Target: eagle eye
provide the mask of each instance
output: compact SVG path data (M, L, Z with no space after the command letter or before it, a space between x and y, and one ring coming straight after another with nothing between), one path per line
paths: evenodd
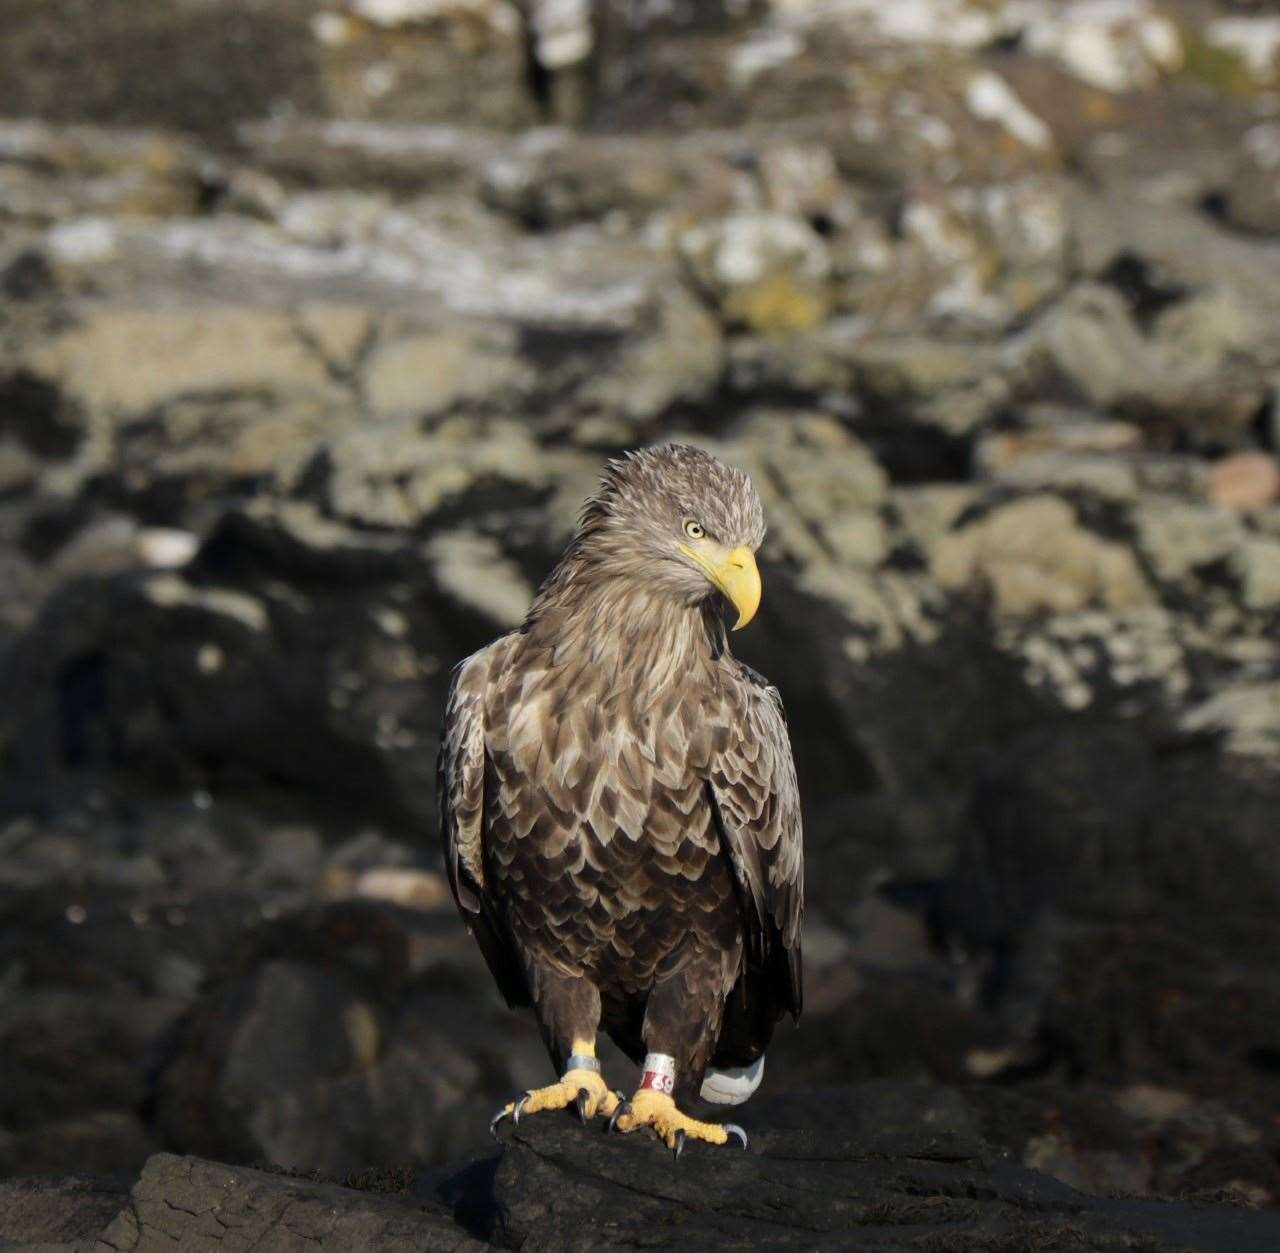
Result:
M705 531L701 524L694 520L689 519L684 522L684 532L689 538L697 540L704 537Z

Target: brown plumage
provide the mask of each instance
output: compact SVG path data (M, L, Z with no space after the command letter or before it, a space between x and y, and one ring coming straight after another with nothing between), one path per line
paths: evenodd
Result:
M455 671L445 714L439 770L440 822L448 876L460 910L509 1004L532 1004L557 1070L602 1027L630 1057L664 1053L676 1059L676 1094L697 1093L707 1067L742 1067L761 1057L779 1017L800 1014L803 875L799 797L779 693L729 654L719 597L734 598L743 620L753 615L760 587L752 554L765 535L760 501L746 475L689 446L669 445L610 462L565 554L542 587L521 627L464 660ZM592 1103L605 1113L613 1103L607 1094Z

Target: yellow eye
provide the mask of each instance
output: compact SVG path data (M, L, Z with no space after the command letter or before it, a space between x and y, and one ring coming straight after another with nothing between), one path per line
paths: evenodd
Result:
M701 524L691 519L684 522L684 531L687 536L693 539L701 539L706 534Z

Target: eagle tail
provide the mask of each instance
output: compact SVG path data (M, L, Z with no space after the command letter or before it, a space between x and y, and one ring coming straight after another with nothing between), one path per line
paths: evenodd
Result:
M705 1073L700 1093L702 1099L717 1105L739 1105L748 1100L760 1085L763 1077L765 1058L763 1054L749 1066L739 1067L708 1068Z

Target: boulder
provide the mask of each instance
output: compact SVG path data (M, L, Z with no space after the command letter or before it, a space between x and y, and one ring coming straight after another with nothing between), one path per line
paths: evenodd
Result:
M471 124L502 127L527 124L537 117L535 102L525 83L525 28L519 8L506 0L352 0L312 14L309 47L322 87L325 111L343 118L435 122L467 116Z
M1014 617L1042 611L1067 612L1098 604L1119 610L1151 602L1152 592L1130 549L1098 536L1078 524L1069 506L1055 496L1040 494L996 508L985 517L950 532L939 541L930 558L932 572L943 587L990 593L993 609L999 616Z
M1267 234L1280 233L1280 126L1272 123L1256 126L1245 135L1227 193L1227 209L1231 223L1246 230Z
M146 1250L237 1240L265 1248L289 1247L301 1240L323 1249L511 1249L563 1239L567 1223L594 1247L618 1249L674 1240L747 1249L793 1247L815 1240L884 1250L915 1248L922 1239L976 1252L1007 1240L1109 1247L1138 1239L1155 1248L1187 1246L1210 1250L1265 1246L1278 1236L1275 1215L1227 1206L1094 1198L1005 1158L983 1141L962 1099L923 1087L887 1083L792 1097L751 1119L752 1148L731 1158L726 1151L690 1143L674 1171L667 1151L643 1134L617 1139L545 1114L510 1131L500 1153L453 1172L427 1175L408 1169L360 1172L337 1184L320 1178L268 1172L164 1153L150 1158L117 1216L93 1233L94 1211L66 1184L37 1184L26 1189L26 1212L0 1219L32 1244L68 1235L85 1240L79 1247Z
M224 1242L228 1238L265 1248L288 1247L301 1241L316 1247L360 1251L459 1250L469 1252L487 1247L461 1232L442 1203L398 1195L403 1176L373 1176L366 1191L310 1179L227 1166L194 1158L160 1154L150 1159L131 1193L128 1204L89 1247L136 1251Z
M822 239L802 220L778 214L737 215L691 228L680 239L680 253L700 290L719 308L722 319L729 325L741 325L759 333L807 329L823 321L829 310L830 259Z

